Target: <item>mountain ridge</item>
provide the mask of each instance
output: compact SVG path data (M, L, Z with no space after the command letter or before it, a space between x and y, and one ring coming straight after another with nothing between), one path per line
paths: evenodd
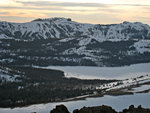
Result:
M90 23L79 22L72 20L72 18L67 17L69 18L61 17L53 17L51 18L37 18L30 21L24 22L11 22L3 20L0 20L0 22L4 22L18 24L28 23L38 21L45 21L56 20L60 20L60 19L72 21L77 23L86 24L97 25L101 25L105 26L110 25L115 25L125 23L127 24L128 23L132 24L130 23L137 23L146 25L150 26L148 24L144 24L143 22L136 21L130 22L132 21L125 21L127 20L120 22L122 23L116 23L106 24L96 23L98 24Z
M40 65L44 66L51 65L78 65L83 66L81 65L88 66L117 66L128 65L138 63L143 63L150 62L150 26L137 22L131 23L126 21L120 24L115 24L105 25L95 24L97 25L78 23L73 21L69 18L52 18L50 19L38 19L31 21L33 22L19 24L19 23L0 22L0 63L10 65Z
M125 21L123 23L117 24L110 24L106 25L96 24L92 24L80 23L72 21L70 18L50 18L46 19L37 19L30 22L24 23L16 23L4 22L0 22L0 38L7 38L28 39L32 40L39 39L59 38L81 37L85 37L84 36L97 39L98 41L103 40L116 39L125 40L133 38L150 38L150 26L147 25L139 22L135 22L133 23Z

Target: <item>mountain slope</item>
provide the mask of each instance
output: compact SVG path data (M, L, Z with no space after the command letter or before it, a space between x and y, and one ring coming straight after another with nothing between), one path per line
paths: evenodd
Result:
M75 22L70 19L60 18L52 18L50 19L37 19L31 22L25 23L18 23L0 22L0 64L11 65L38 65L42 66L53 65L70 65L103 66L117 66L128 65L137 63L141 63L150 62L150 28L148 25L137 22L133 23L128 22L124 22L120 24L102 25L96 25L79 23Z
M4 38L31 39L29 40L40 39L59 38L65 38L70 37L68 38L75 37L88 37L93 38L99 41L107 40L120 40L125 39L123 40L132 39L142 39L142 38L146 39L150 39L150 28L148 25L137 22L133 23L128 22L124 22L120 24L104 25L100 25L84 24L75 22L70 19L62 18L52 18L48 19L37 19L31 22L25 23L16 23L4 22L0 22L0 38Z

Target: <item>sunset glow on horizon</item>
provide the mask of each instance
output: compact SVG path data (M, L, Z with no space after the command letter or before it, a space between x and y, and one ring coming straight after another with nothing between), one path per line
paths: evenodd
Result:
M0 0L0 21L21 22L27 22L37 18L46 18L59 17L72 18L72 20L79 22L87 23L100 24L105 24L120 23L124 21L129 21L134 22L136 21L145 23L150 25L150 0L121 0L68 0L17 0Z

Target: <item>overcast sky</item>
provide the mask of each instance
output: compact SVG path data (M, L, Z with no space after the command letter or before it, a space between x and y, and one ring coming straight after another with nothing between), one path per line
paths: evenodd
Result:
M72 18L72 20L85 23L102 24L120 23L124 21L129 21L134 22L136 21L145 23L150 25L150 0L0 0L0 19L1 21L22 22L27 22L37 18L42 18L61 17Z

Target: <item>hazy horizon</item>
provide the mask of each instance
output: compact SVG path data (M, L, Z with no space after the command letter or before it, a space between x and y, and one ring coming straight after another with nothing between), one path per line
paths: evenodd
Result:
M28 22L38 18L46 18L59 17L70 18L74 21L83 23L100 24L111 24L122 23L123 21L136 22L141 22L145 24L149 24L150 26L150 1L148 0L141 0L137 2L137 0L131 0L133 1L127 0L121 0L123 1L117 0L68 0L18 0L0 0L0 21L5 21L21 23Z

